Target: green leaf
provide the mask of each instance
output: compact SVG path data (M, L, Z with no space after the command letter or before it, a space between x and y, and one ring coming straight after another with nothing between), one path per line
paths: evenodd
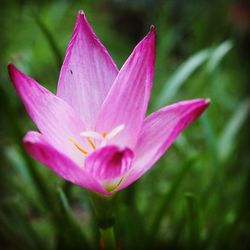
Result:
M173 146L177 148L179 153L181 153L183 157L190 156L190 157L196 155L197 153L197 152L194 147L190 144L187 138L184 134L180 134L177 139L173 145Z
M246 120L249 114L250 108L250 99L245 99L239 106L234 113L229 121L226 125L219 139L218 147L220 159L223 161L227 159L232 151L234 147L236 144L236 137L238 133L239 133L242 126Z
M218 66L221 62L223 58L227 55L228 52L232 49L233 45L232 41L228 40L229 41L226 41L221 44L212 51L211 55L207 64L207 69L209 73L212 73Z
M187 193L186 192L185 197L187 204L187 231L188 249L200 249L202 237L201 211L196 197L191 193Z
M123 244L125 249L146 249L147 245L147 244L151 239L151 235L148 239L146 232L146 228L147 230L145 223L142 223L145 221L143 215L140 214L136 205L131 206L121 201L118 205L116 211L116 229L118 232L119 237ZM132 226L135 225L137 226Z
M67 198L65 194L61 188L57 188L59 189L57 190L61 206L62 210L63 208L64 213L66 213L69 217L70 215L70 208Z
M59 207L59 211L57 215L61 217L56 220L61 223L59 228L58 226L57 230L57 249L64 250L69 249L76 250L87 249L91 249L84 234L80 225L74 218L71 210L66 196L61 188L57 188L57 196Z
M50 46L54 56L55 60L56 63L59 70L60 70L63 61L63 57L52 32L49 29L42 20L37 13L33 13L33 15L34 19L44 36L47 40L47 41Z
M215 136L214 130L213 128L210 120L207 113L205 112L200 118L201 124L207 144L208 144L211 155L213 166L216 168L218 165L218 141Z
M193 165L193 164L196 159L195 157L191 157L181 166L180 171L176 176L172 183L171 187L161 201L155 214L150 230L151 239L155 239L154 238L157 234L161 226L164 216L166 216L167 212L168 212L170 207L171 207L171 203L175 196L181 183Z
M55 195L52 190L50 190L44 177L39 173L36 165L34 161L29 157L27 153L24 149L22 142L22 138L23 134L22 131L21 126L16 118L17 115L11 104L7 94L0 84L0 97L1 104L5 107L4 112L5 121L9 128L8 132L9 135L17 146L18 151L19 151L24 163L23 167L26 167L26 170L22 170L22 172L25 176L25 172L28 172L33 182L38 195L40 201L43 205L45 207L50 211L52 211L53 217L52 215L51 220L55 228L60 228L62 222L57 219L65 220L58 215L58 205L55 199ZM17 163L12 161L11 163Z
M24 181L28 183L33 185L33 181L32 180L29 172L27 168L24 160L22 156L14 147L7 147L4 152L6 157L8 160L12 165L23 180Z
M0 222L1 226L0 233L5 235L6 239L9 243L9 245L15 247L11 249L28 249L39 250L48 249L47 242L43 241L36 231L34 229L31 223L31 220L21 207L21 204L9 203L4 205L1 209L0 214ZM15 244L18 242L20 244Z
M165 82L165 86L160 95L157 102L157 106L162 106L167 102L171 101L177 93L180 88L184 83L194 72L197 69L207 60L210 54L210 50L208 49L204 49L193 55L184 62L179 67L175 72L170 79Z
M52 194L42 176L38 172L34 162L28 155L24 149L22 142L22 138L23 134L21 126L16 118L18 116L12 106L4 88L0 84L0 96L1 104L5 107L4 112L5 121L9 129L8 134L12 139L15 144L16 144L24 163L23 167L26 167L26 170L22 170L23 175L27 171L31 177L40 197L43 202L43 204L47 206L51 209L54 205Z
M232 41L229 40L222 43L218 46L214 48L210 48L204 49L200 51L188 58L185 62L181 64L170 78L165 82L164 87L158 99L157 104L158 107L163 106L167 102L171 102L178 92L181 87L192 75L201 65L208 61L207 65L207 69L208 73L212 73L218 66L227 53L232 49L233 45Z

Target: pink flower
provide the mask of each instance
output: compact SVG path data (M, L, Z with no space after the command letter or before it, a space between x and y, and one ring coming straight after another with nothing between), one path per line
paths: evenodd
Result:
M123 189L137 180L164 154L180 133L184 129L204 111L209 104L208 100L198 99L183 101L164 107L145 118L153 81L155 54L155 30L153 26L147 35L135 48L121 69L118 69L110 56L93 31L82 11L80 11L77 19L72 37L67 49L65 59L60 73L57 92L56 96L40 85L33 79L21 72L13 65L9 65L9 72L13 83L27 110L40 132L29 131L23 139L26 150L36 159L46 165L64 179L76 184L104 195L108 195L119 190Z

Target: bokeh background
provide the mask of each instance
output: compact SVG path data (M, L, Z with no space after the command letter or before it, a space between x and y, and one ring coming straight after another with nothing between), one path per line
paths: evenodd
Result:
M212 103L207 112L183 133L160 161L139 181L119 194L114 208L117 219L115 231L121 249L250 249L250 198L249 115L250 101L249 96L250 74L250 6L247 1L213 0L208 1L186 0L110 0L102 1L94 0L76 1L18 0L8 1L2 0L0 10L0 153L1 160L0 175L0 250L59 249L98 249L98 232L92 210L86 190L63 181L48 169L31 159L24 151L21 140L25 132L35 128L27 114L10 81L7 71L7 62L13 62L23 71L51 90L55 91L60 67L63 59L66 47L71 35L78 10L83 9L93 28L120 68L138 41L148 32L151 23L155 25L157 32L157 56L154 86L149 109L149 113L158 108L179 100L200 97L209 97Z

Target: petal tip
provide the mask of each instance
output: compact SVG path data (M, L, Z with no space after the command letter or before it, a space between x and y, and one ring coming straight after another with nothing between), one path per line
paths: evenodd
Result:
M152 25L151 24L149 32L147 34L141 42L147 42L145 43L149 45L147 46L149 46L154 50L155 50L156 36L156 32L155 27L156 26Z
M150 31L153 32L155 32L155 26L153 25L150 26Z
M42 138L40 133L35 131L28 131L25 135L22 140L24 147L27 153L32 154L32 150L34 145L37 142L41 141Z
M194 107L193 111L190 113L194 112L195 116L195 117L192 121L196 119L206 111L210 104L210 99L208 98L204 98L206 99L198 99L198 102Z
M31 147L36 143L40 141L41 143L42 135L40 132L34 131L28 131L22 139L22 142L26 151L29 152L31 151L29 150L33 148Z
M14 66L14 65L10 60L7 64L8 69L9 68Z
M202 113L207 109L211 102L212 101L208 98L203 98L205 99L196 99L195 103L196 109L201 110L201 114Z
M8 69L9 75L11 80L15 87L16 85L16 80L15 82L16 76L17 78L19 74L19 76L23 74L22 73L14 64L10 63L8 65Z
M77 23L83 23L87 24L88 27L89 25L89 24L86 16L84 11L83 10L79 10L78 12L77 19Z
M197 98L199 99L194 99L190 101L192 102L193 101L195 103L199 106L204 106L202 107L206 108L210 105L211 101L211 99L209 98Z
M211 103L211 99L209 98L204 98L206 99L201 99L201 105L205 111L206 107L207 109L208 107Z
M73 35L76 33L78 33L80 29L79 27L81 27L82 23L88 22L86 21L86 17L85 14L83 10L79 10L77 14L77 17L74 30Z
M150 30L148 34L149 37L153 37L155 41L156 34L156 30L154 25L151 25L150 28Z
M78 16L85 16L85 14L83 10L79 10L78 12Z
M11 74L13 71L14 70L16 70L16 68L14 64L12 63L8 63L8 67L7 65L9 73Z
M204 98L204 101L207 106L211 104L211 99L210 98L206 98L205 100Z

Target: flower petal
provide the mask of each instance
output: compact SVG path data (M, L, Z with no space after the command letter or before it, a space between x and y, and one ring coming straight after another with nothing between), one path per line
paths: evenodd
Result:
M108 145L110 146L103 147L95 151L86 158L84 168L89 174L94 176L101 182L109 189L113 189L114 187L120 180L126 172L130 169L133 158L133 152L129 148L121 149L119 147L112 145Z
M9 67L9 71L11 79L17 91L23 102L28 113L42 134L46 136L50 143L57 148L63 151L74 159L78 163L82 162L83 156L68 139L69 137L73 137L76 141L84 143L79 133L85 129L84 124L69 105L61 99L56 96L40 85L36 81L19 71L15 66L10 64Z
M94 177L88 173L83 169L77 166L69 157L52 146L43 135L38 132L33 131L29 131L26 135L23 140L25 148L29 154L37 160L47 166L64 179L78 185L86 188L100 193L106 195L107 193Z
M108 133L118 126L125 125L124 130L115 137L112 142L121 146L128 146L132 149L135 144L144 119L151 91L154 71L155 51L155 32L154 27L151 27L149 34L138 44L123 66L114 82L108 95L104 102L97 120L96 130L100 133L104 131Z
M65 59L61 69L58 85L57 95L70 104L80 115L88 128L92 129L95 122L97 114L114 80L118 73L118 70L112 59L105 48L101 43L95 34L82 11L80 11L77 19L72 37L67 49Z
M129 185L141 177L166 151L169 147L175 140L182 131L198 117L202 114L209 104L209 100L201 99L193 99L195 100L184 101L173 104L165 107L152 114L145 119L142 129L141 133L136 146L134 150L135 154L135 160L130 172L124 179L124 180L118 188L118 190L122 189Z

